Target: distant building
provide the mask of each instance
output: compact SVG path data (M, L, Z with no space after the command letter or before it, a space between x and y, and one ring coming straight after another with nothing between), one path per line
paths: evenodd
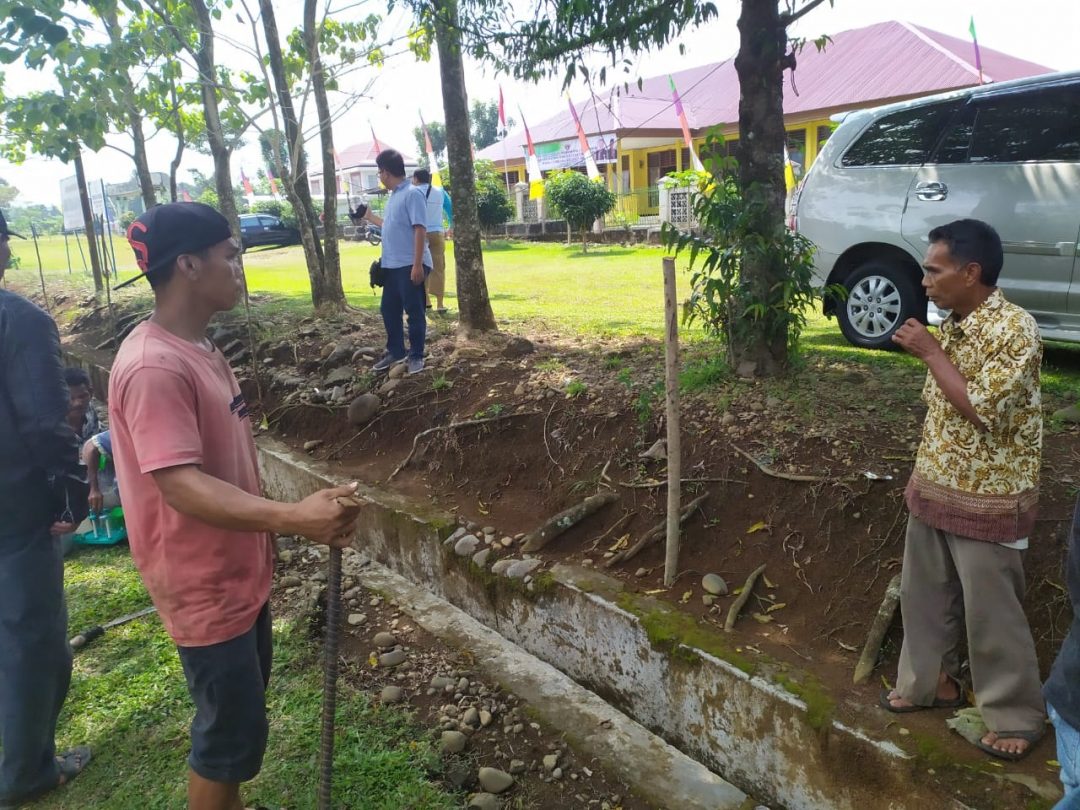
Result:
M831 115L979 84L972 42L903 22L890 21L835 34L822 52L808 46L798 56L797 70L784 72L784 107L788 152L799 176L814 160L835 127ZM677 119L667 75L644 79L640 88L635 85L575 104L597 162L610 188L620 196L619 211L630 220L659 214L659 179L691 166ZM671 73L686 113L695 149L701 153L707 131L715 127L726 137L725 152L731 155L738 138L739 85L733 59ZM542 170L585 167L570 110L529 126ZM478 152L476 157L493 161L511 184L525 179L526 143L524 129ZM1053 72L1050 68L981 47L984 82L1002 81Z
M375 160L379 151L373 141L364 141L352 145L338 152L338 164L336 174L339 179L339 187L343 193L347 188L349 196L356 197L363 193L370 194L379 192L380 188ZM322 177L322 169L309 169L309 183L312 194L318 199L323 195ZM419 165L414 157L398 149L405 161L406 177L410 175ZM379 142L382 149L395 148L388 144Z

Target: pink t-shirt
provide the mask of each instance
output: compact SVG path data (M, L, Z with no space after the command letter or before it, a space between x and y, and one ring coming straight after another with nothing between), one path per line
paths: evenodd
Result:
M170 635L179 646L206 646L235 638L250 629L269 596L272 572L271 544L268 534L220 529L174 510L166 503L151 472L192 463L206 473L257 496L261 494L254 443L248 409L231 369L219 349L209 350L183 340L150 321L137 326L121 346L112 369L109 391L109 411L115 462L133 559Z

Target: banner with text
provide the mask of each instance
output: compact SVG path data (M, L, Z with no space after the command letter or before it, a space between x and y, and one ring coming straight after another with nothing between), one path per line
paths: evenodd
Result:
M535 151L542 171L584 167L585 161L578 137L560 141L535 144ZM617 138L613 133L588 136L589 147L595 160L598 165L615 163L617 159Z

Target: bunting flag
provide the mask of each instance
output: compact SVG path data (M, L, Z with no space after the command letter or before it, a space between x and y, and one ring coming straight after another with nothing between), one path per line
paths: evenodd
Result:
M252 184L241 167L240 178L246 195L250 196L254 196L254 190Z
M185 202L194 202L191 196L187 190L181 190L181 199Z
M979 83L984 85L984 80L981 62L981 56L976 34L976 29L973 15L970 19L969 31L973 41L975 61L979 76Z
M373 140L373 143L376 154L377 154L383 151L383 149L375 133L373 126L369 124Z
M685 144L689 152L694 171L704 172L704 168L694 148L690 132L687 118L673 79L669 74L669 83L672 91L675 108L682 131Z
M431 140L421 112L420 116L424 138L427 157L430 171L432 177L431 186L441 188L442 186L442 181Z
M544 195L544 187L542 174L532 138L523 114L519 107L519 113L526 133L528 154L527 169L529 184L529 196L530 200L542 199Z
M786 143L785 143L783 156L784 164L784 176L786 193L790 193L796 186L796 180L794 172L794 168L790 158Z
M339 194L345 193L345 179L341 173L340 164L340 160L336 148L333 151L336 185L336 189Z
M503 92L500 84L499 88L498 111L498 118L504 132L506 131L507 127Z
M598 182L602 182L603 180L591 151L585 132L580 121L574 105L568 93L565 94L575 124L582 153L584 157L587 175L589 179Z
M266 171L267 176L270 184L271 192L275 197L278 196L278 191L277 182L272 170L268 167Z

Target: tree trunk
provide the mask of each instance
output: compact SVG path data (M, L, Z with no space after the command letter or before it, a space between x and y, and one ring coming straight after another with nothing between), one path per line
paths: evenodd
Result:
M142 117L135 98L135 90L126 66L117 77L121 84L122 104L126 127L133 140L133 157L145 211L157 204L156 193L149 168L146 150L146 142L142 127ZM105 4L102 10L102 17L112 48L116 50L124 48L123 31L119 23L116 4Z
M495 330L496 326L487 288L484 271L474 169L470 140L470 126L458 14L456 0L434 0L434 28L439 57L449 165L454 187L454 254L460 326L466 332Z
M218 197L219 210L229 222L235 238L240 239L239 216L234 195L230 167L230 149L226 143L219 110L214 57L214 36L211 16L204 0L190 0L198 21L199 46L196 59L208 141L214 163L215 185Z
M776 0L743 0L739 22L740 46L735 65L740 84L738 161L739 185L744 201L759 213L752 229L768 244L774 243L784 227L784 207L785 191L782 162L785 139L782 76L787 40ZM782 371L787 361L787 327L775 322L777 315L768 310L748 339L730 347L733 367L752 362L758 375L770 376ZM783 282L785 270L780 261L756 254L743 254L742 275L755 301L766 301L772 288Z
M178 202L178 189L177 176L186 145L183 120L180 108L179 98L174 78L170 77L170 97L173 108L173 112L176 129L173 133L178 145L173 158L170 163L169 190L171 202Z
M80 152L74 157L77 184L79 192L85 231L87 238L95 292L99 294L104 291L103 275L97 247L96 234L91 204L87 187L84 168Z
M319 31L316 22L316 0L304 0L304 39L310 63L312 86L318 116L322 153L322 177L324 193L323 214L324 235L323 244L323 272L328 303L336 307L344 307L346 303L342 284L340 255L337 231L337 216L338 192L331 112L327 94L325 71L319 48Z
M340 309L345 303L339 275L336 291L330 284L325 271L325 257L317 232L318 219L315 213L308 180L303 135L295 110L284 67L283 58L272 0L260 0L260 7L267 43L267 53L289 151L290 166L282 168L280 173L287 197L296 214L310 282L312 301L316 309Z

